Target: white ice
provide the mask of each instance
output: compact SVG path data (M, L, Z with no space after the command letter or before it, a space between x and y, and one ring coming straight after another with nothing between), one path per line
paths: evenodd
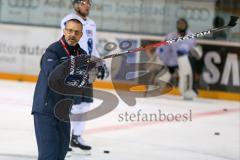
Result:
M91 155L83 155L75 151L69 159L72 160L240 160L240 102L203 99L199 98L193 101L183 101L181 97L175 96L162 96L151 98L138 98L136 107L129 107L122 100L114 111L104 116L87 122L86 127L87 127L84 135L85 141L93 147ZM28 83L0 80L0 160L26 160L37 159L37 149L31 112L32 99L35 85L34 83ZM139 122L120 122L119 114L127 112L136 114L141 109L141 113L156 113L159 109L164 113L180 114L187 113L192 110L192 121L182 122L153 122L149 123ZM108 154L103 154L104 149L111 152ZM100 101L96 100L93 106L96 106ZM214 135L217 131L220 135Z

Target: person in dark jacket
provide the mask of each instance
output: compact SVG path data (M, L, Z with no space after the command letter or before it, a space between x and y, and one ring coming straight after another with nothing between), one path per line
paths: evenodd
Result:
M66 22L66 26L64 29L64 34L62 38L58 41L50 45L42 57L40 64L41 68L35 90L33 102L32 113L34 117L34 124L37 143L38 149L38 160L64 160L69 147L70 133L70 122L65 122L59 121L54 115L54 107L58 101L66 98L66 96L57 93L51 90L48 85L48 78L50 74L55 68L57 66L66 60L71 56L75 56L81 54L87 54L84 50L80 48L78 42L82 36L82 23L77 19L70 19Z

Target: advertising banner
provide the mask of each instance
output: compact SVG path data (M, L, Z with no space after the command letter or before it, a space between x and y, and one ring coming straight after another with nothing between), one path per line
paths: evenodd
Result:
M198 66L202 66L197 68L196 72L201 73L201 78L199 82L195 82L199 84L199 88L202 89L218 91L222 91L235 92L240 93L240 45L238 46L220 45L216 43L216 44L211 45L205 44L201 44L203 51L204 54L202 59Z
M39 65L40 63L40 59L45 50L50 44L59 39L59 30L55 29L38 27L28 27L9 25L0 25L0 36L1 34L0 41L0 72L12 73L23 74L33 75L37 75L40 69Z

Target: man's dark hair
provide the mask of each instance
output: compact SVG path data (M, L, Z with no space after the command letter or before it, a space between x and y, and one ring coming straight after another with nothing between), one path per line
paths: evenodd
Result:
M82 0L72 0L72 4L75 5L73 4L78 3Z

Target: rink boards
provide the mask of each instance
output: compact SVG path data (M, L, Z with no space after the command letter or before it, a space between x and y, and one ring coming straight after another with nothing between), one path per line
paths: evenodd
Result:
M23 81L30 81L35 82L40 69L39 62L40 64L40 59L47 46L60 38L60 33L59 29L55 28L10 25L0 24L0 79L7 79ZM220 41L204 40L198 40L198 44L203 47L203 56L201 60L197 62L196 74L198 78L195 82L200 90L199 95L202 97L235 100L240 100L240 43ZM113 53L118 51L121 46L120 43L124 41L130 42L132 48L138 47L147 41L158 41L163 40L164 37L116 33L98 32L98 42L97 48L102 56ZM121 82L123 80L117 75L120 73L127 73L126 67L121 67L128 63L135 63L144 62L144 54L136 54L130 55L125 59L120 60L118 64L111 65L112 61L108 59L107 63L108 67L112 67L112 74L107 80L95 83L95 87L106 88L113 88L110 77L113 77ZM110 53L104 50L104 47L107 42L112 42L116 44L117 48ZM174 89L171 93L174 94L178 94L178 90ZM135 68L136 72L139 68ZM124 89L124 82L122 86Z

